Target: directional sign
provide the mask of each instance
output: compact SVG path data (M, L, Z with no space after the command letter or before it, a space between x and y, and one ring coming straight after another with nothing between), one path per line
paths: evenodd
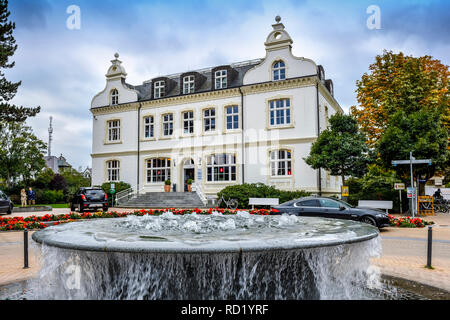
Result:
M404 190L405 188L405 184L403 183L395 183L394 185L394 189L397 190Z
M422 160L393 160L392 163L395 167L397 165L408 164L427 164L431 165L432 164L432 160L430 159L424 159Z

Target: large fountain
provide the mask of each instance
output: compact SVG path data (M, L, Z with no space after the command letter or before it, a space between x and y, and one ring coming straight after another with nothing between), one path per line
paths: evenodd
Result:
M45 299L359 299L370 298L371 289L377 282L379 274L371 267L369 258L379 255L381 248L377 229L369 225L353 221L291 216L258 216L243 212L233 215L224 215L217 213L210 215L189 214L176 216L168 212L158 216L150 215L76 222L54 226L34 233L32 238L40 244L42 253L40 277L33 283L32 298Z

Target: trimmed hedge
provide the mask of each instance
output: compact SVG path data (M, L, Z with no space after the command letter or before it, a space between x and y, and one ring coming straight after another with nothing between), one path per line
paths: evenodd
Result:
M280 204L290 200L302 197L309 196L311 193L304 191L300 190L296 191L286 191L277 189L272 186L268 186L262 183L257 183L249 184L245 184L235 185L229 186L223 189L217 194L220 199L223 196L227 201L229 198L238 199L238 208L251 208L248 203L250 198L278 198ZM223 207L226 205L222 202L221 206Z

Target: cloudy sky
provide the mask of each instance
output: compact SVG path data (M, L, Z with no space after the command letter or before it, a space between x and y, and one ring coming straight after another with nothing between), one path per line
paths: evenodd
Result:
M450 58L450 1L437 1L397 1L361 0L349 1L313 0L309 1L279 0L264 1L206 0L153 1L133 0L10 0L11 20L16 22L15 37L19 47L14 56L16 67L5 72L10 81L23 81L13 102L25 106L41 106L41 114L27 121L40 138L47 142L49 115L54 117L54 140L51 154L58 155L62 153L75 168L90 166L92 123L89 109L92 97L104 88L106 72L115 52L119 53L128 74L127 82L137 85L156 76L264 57L264 42L276 15L280 15L293 40L293 55L309 58L324 66L327 78L333 79L336 99L346 112L355 102L355 83L384 49L416 56L430 55L448 65ZM70 5L77 5L81 12L80 30L68 30L66 22L70 15L66 11ZM370 30L366 23L371 14L365 11L371 5L379 6L381 15L381 28Z

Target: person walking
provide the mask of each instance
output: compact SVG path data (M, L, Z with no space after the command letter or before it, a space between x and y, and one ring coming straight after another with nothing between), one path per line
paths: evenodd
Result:
M24 207L26 206L27 202L27 194L25 190L26 189L22 189L20 194L21 202L21 206Z
M35 191L33 191L31 187L29 187L29 191L27 192L28 204L31 205L35 205Z

